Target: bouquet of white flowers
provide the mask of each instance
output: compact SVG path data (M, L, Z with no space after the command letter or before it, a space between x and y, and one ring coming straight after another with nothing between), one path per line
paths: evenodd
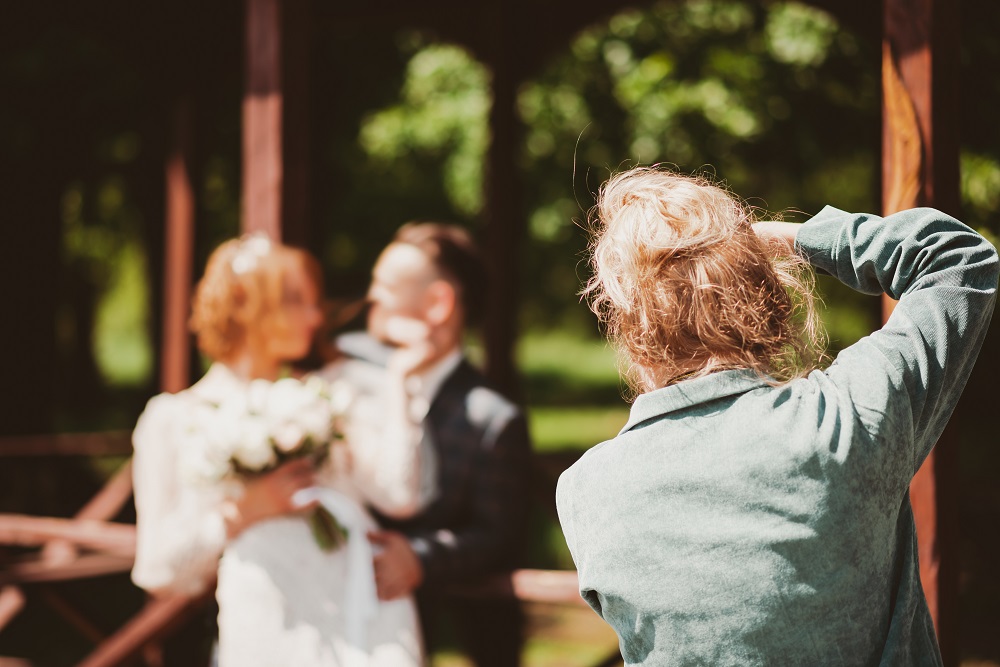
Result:
M311 457L317 465L325 461L334 442L343 438L344 419L353 397L351 389L343 383L330 384L313 375L304 381L286 377L277 381L252 380L244 392L231 393L222 403L206 405L193 419L188 430L191 437L200 441L184 449L186 456L182 463L187 477L202 483L217 483L237 477L265 473L292 459ZM330 512L320 506L310 515L310 525L319 546L325 550L335 549L346 541L347 531Z

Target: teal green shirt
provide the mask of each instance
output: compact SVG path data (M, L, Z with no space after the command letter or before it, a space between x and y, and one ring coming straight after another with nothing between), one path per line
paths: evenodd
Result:
M556 495L560 522L579 573L581 595L615 630L628 665L780 666L787 665L941 665L940 653L919 579L916 538L908 491L911 479L939 437L970 374L990 320L998 276L997 252L984 238L951 217L931 209L910 210L885 218L847 213L828 207L801 228L795 246L816 268L867 294L886 293L900 301L885 327L842 351L830 367L775 388L748 371L724 371L638 396L618 437L594 447L560 477Z

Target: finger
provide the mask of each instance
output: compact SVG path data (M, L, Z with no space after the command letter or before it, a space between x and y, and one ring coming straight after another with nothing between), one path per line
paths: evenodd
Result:
M295 466L290 468L285 469L284 473L289 478L296 479L300 478L305 479L311 479L315 476L316 472L311 461L306 460L302 460L300 465L297 461Z
M386 319L385 326L385 333L390 340L399 344L408 345L427 340L429 336L430 330L429 326L424 322L418 319L394 315Z
M378 568L375 572L375 577L376 591L379 598L385 599L383 596L388 594L391 589L392 577L384 568Z
M387 544L390 538L389 533L380 531L368 531L367 536L368 540L373 544L383 546Z
M387 586L385 592L385 600L388 601L394 600L402 596L404 592L402 585L399 581L394 581L391 585Z
M311 473L312 469L312 462L306 457L294 459L283 464L279 469L283 471L284 473L292 476L305 473Z
M302 491L315 488L314 484L307 480L294 479L292 480L286 480L280 487L282 491L288 495L292 495ZM315 493L303 493L302 496L307 496L312 500L317 500L318 498Z
M398 593L398 587L395 582L391 581L384 581L379 585L377 585L377 594L380 599L384 601L388 601L394 599Z

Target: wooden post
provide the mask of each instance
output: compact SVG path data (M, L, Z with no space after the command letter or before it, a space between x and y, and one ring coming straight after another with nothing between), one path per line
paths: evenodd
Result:
M957 89L958 73L958 5L950 0L884 0L883 77L883 207L885 215L914 206L932 206L957 216L959 205ZM937 631L945 665L958 665L957 626L957 440L953 426L949 427L911 484L911 498L917 530L922 584ZM894 305L885 298L883 312L887 319Z
M281 0L246 0L246 86L243 104L243 166L242 227L244 232L264 232L274 239L281 240L281 194L283 174L282 143Z
M176 393L190 385L190 337L187 325L192 290L191 286L193 273L194 197L191 179L191 135L192 113L190 100L184 99L177 103L172 115L173 139L166 162L166 250L164 268L164 288L163 345L161 357L161 390Z
M490 115L491 138L486 175L486 196L487 224L483 244L490 275L489 291L484 318L484 332L486 348L486 372L500 390L515 399L519 397L520 390L514 357L518 328L518 308L520 265L520 249L525 233L525 222L522 208L516 156L520 142L519 123L516 114L517 79L513 61L512 17L503 2L492 4L495 27L491 55L493 102Z
M307 241L309 145L307 140L309 35L310 3L306 0L298 0L283 3L279 0L246 0L246 86L243 104L243 164L242 227L244 232L264 232L272 238L304 245Z

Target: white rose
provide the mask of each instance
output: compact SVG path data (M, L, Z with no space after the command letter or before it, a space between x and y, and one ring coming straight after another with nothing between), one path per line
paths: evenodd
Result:
M251 471L261 471L277 462L276 455L271 443L266 421L258 416L245 416L240 424L238 440L232 458L241 466Z
M333 416L330 412L326 403L317 403L309 410L305 411L298 416L297 422L304 432L314 443L318 445L327 443L331 439L332 433L332 424Z
M292 453L299 449L305 439L307 434L301 425L291 422L286 422L276 427L273 431L273 439L278 449L284 453Z
M355 393L352 387L347 383L343 381L339 381L330 385L329 392L329 403L334 414L339 415L346 415L355 399Z
M266 380L260 379L254 379L248 385L245 398L246 404L243 412L255 414L261 414L266 410L271 398L272 383Z
M299 413L307 409L316 399L316 395L301 382L292 378L286 378L277 381L272 386L267 398L267 403L264 411L272 422L294 421Z
M316 396L319 397L325 396L328 392L329 386L328 382L318 375L310 375L305 378L303 383L306 389Z

